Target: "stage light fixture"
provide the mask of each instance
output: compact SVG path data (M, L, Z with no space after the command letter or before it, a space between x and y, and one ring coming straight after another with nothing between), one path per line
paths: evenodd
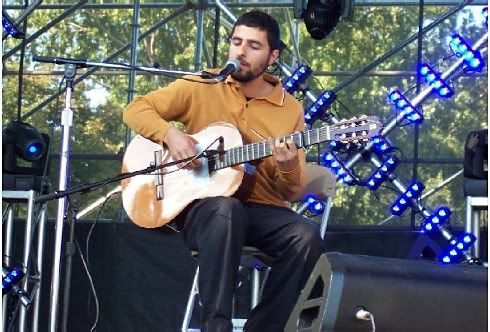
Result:
M305 122L310 125L314 123L318 119L322 118L324 115L326 110L328 110L337 97L333 91L325 91L311 104L307 108L305 111Z
M14 21L8 14L5 9L2 9L2 24L3 28L6 33L14 38L21 39L25 37L25 33L18 27L16 26Z
M448 221L451 214L451 210L445 206L439 208L429 216L423 219L420 226L422 232L429 233L439 228Z
M432 91L435 91L439 96L447 98L451 97L455 93L446 82L441 78L440 74L433 69L429 64L421 64L419 67L419 73L427 82L432 88Z
M374 191L378 189L383 182L385 182L389 175L393 173L399 163L398 159L394 156L389 158L378 168L366 179L365 184L369 189Z
M394 215L401 216L407 208L413 205L414 203L420 196L425 187L423 183L415 179L408 187L405 192L400 195L392 204L390 208L390 212Z
M313 39L322 40L326 38L333 30L339 21L341 14L341 7L340 0L309 0L307 4L306 9L303 14L303 17L307 31Z
M29 124L19 121L15 121L3 128L2 135L2 166L3 172L2 177L3 181L2 184L3 190L30 190L41 191L41 182L39 177L43 175L47 159L47 153L50 140L48 135L39 132ZM49 174L49 166L46 173Z
M304 83L309 76L312 72L312 70L309 66L305 65L300 65L288 78L283 84L283 88L288 92L292 94L297 91L305 89L304 84Z
M389 102L395 106L398 112L399 112L403 115L404 119L407 119L410 123L414 124L418 124L422 123L424 119L421 110L413 106L403 94L397 89L395 89L389 93L388 98Z
M309 194L305 197L304 204L307 204L307 211L312 214L315 215L319 215L323 212L325 208L325 204L319 198L312 194Z
M394 147L390 144L386 138L381 135L376 135L371 138L373 145L373 146L375 150L378 155L385 155L393 151Z
M323 164L330 169L331 169L335 176L339 182L344 183L348 185L354 185L354 177L339 158L335 154L328 152L323 154L321 159Z
M458 34L456 33L451 36L449 45L454 54L460 58L463 58L466 66L472 70L480 72L484 66L484 62L480 52L477 50L473 50L467 41Z
M3 268L2 285L2 295L3 295L9 292L14 286L14 285L18 284L25 274L20 268L16 267L15 267L10 271L6 270L8 269Z
M464 254L467 250L473 246L475 241L476 241L476 237L471 233L466 232L462 232L461 234L455 235L450 239L449 244L445 250L439 255L438 260L443 263L456 263L461 262L464 258Z

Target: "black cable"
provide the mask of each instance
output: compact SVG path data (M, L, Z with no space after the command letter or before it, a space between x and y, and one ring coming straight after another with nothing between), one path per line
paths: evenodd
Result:
M120 193L118 192L110 194L103 203L99 210L98 214L91 227L87 235L86 242L85 254L86 264L86 270L89 274L90 272L89 247L90 238L94 228L96 224L100 218L101 213L104 207L109 200L111 198ZM97 296L96 292L93 289L95 289L94 285L92 291L92 292L96 301L96 318L94 322L93 327L94 329L96 326L98 321L99 311ZM89 313L90 301L90 297L88 298L87 307L87 313ZM79 253L81 254L81 250Z
M78 241L75 237L75 243L77 247L78 251L79 254L90 284L92 292L93 293L96 307L96 317L94 323L89 331L93 332L95 329L98 322L99 316L99 303L95 287L93 281L92 277L88 268L81 249Z

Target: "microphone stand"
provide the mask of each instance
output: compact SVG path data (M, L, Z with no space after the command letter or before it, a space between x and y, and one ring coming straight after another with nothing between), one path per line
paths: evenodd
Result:
M33 56L33 61L59 64L63 64L65 67L64 79L66 80L66 87L65 106L61 116L62 136L60 162L58 195L55 195L52 199L59 198L55 228L55 242L52 275L52 281L50 295L49 332L55 332L57 329L57 324L59 301L59 297L61 254L63 227L66 210L66 197L70 192L66 190L69 186L70 146L71 127L73 126L73 112L71 106L71 101L74 90L76 72L78 68L99 67L128 70L148 71L156 74L181 76L186 75L198 76L204 78L212 78L216 75L203 71L194 73L190 72L167 70L123 64L110 63L92 62L83 59L55 58ZM36 203L49 200L46 196L40 196ZM66 279L65 286L65 291L70 289L70 281ZM68 250L72 255L74 250L69 249ZM71 233L75 232L72 224ZM64 323L68 319L65 316Z

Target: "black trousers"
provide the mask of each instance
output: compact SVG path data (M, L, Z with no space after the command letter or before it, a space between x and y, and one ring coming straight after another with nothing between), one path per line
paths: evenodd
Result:
M200 295L204 313L202 330L211 332L231 331L232 301L243 245L254 246L275 259L266 283L261 301L252 311L245 326L245 331L282 331L302 289L320 255L324 252L324 243L320 236L318 225L298 215L289 209L267 205L241 202L232 197L211 197L196 202L189 210L183 230L183 237L190 250L199 250L199 265L200 269L199 282Z

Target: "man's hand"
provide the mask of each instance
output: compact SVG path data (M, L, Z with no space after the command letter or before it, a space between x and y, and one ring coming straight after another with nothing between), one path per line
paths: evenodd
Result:
M191 137L183 133L178 129L174 127L170 127L167 132L163 140L166 145L173 160L175 161L191 157L197 154L195 146L197 141ZM201 166L201 160L196 159L191 163L184 168L189 169L195 169ZM177 166L183 165L182 163Z
M273 140L269 140L269 144L272 149L273 157L279 170L284 173L288 173L293 171L299 166L299 162L298 149L293 141L289 140L282 142L278 139Z

